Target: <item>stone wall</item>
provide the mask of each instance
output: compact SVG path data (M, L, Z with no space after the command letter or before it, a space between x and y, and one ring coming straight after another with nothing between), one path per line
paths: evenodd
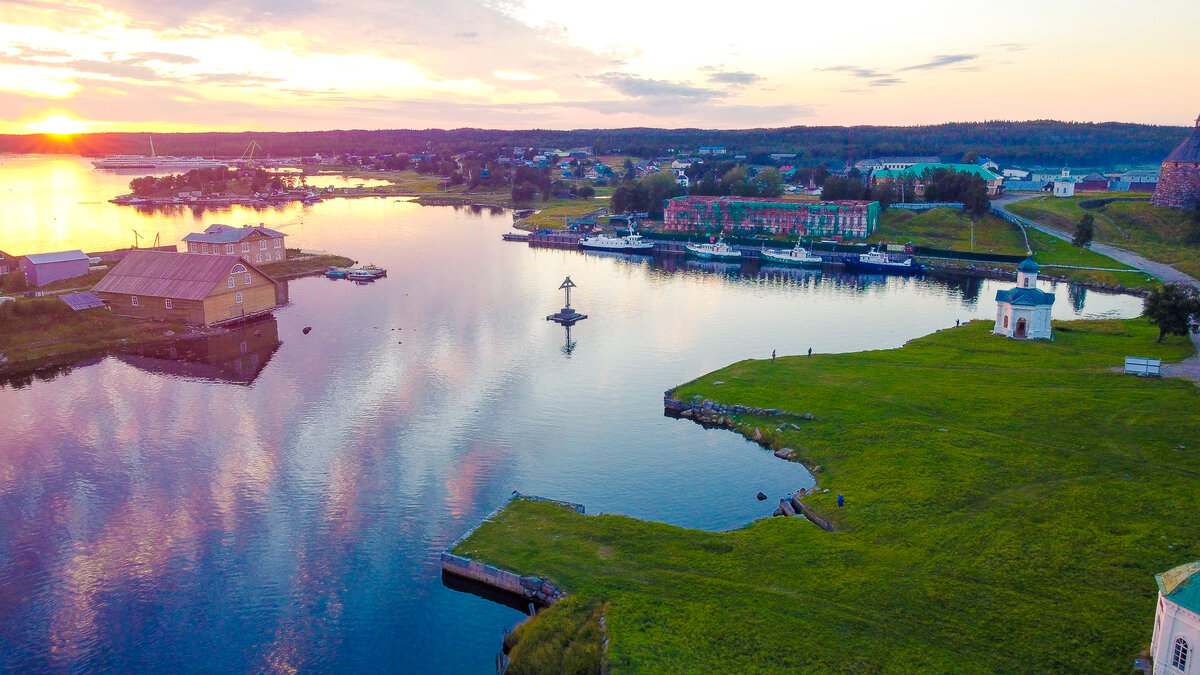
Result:
M1177 208L1191 208L1200 202L1200 164L1177 162L1164 162L1162 166L1161 177L1151 201L1153 205Z

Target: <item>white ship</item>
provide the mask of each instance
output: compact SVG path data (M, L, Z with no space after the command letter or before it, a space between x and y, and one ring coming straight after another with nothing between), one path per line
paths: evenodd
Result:
M605 234L599 234L582 237L579 241L579 246L585 249L634 253L652 253L654 249L654 243L643 239L641 235L635 234L632 225L628 236L612 236Z
M219 160L196 157L157 156L154 150L152 137L150 143L151 155L114 155L91 162L96 169L180 169L187 170L199 168L226 167L227 163Z

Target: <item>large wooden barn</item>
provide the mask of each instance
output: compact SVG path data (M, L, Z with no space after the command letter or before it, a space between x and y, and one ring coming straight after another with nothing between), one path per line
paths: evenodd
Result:
M211 325L270 312L277 306L277 282L254 266L235 255L210 255L156 251L132 251L92 289L116 314L131 317Z

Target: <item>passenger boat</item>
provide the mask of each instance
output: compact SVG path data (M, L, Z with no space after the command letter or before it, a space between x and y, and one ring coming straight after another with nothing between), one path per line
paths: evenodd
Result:
M711 243L696 243L688 242L685 247L687 253L703 259L728 260L733 260L740 259L742 255L741 251L733 248L721 240Z
M351 270L345 276L345 278L357 281L368 281L380 278L386 276L386 270L377 266L371 264Z
M602 234L591 235L580 238L579 243L580 248L594 250L634 253L653 253L654 244L643 239L641 235L634 234L631 227L630 235L620 236Z
M845 257L845 264L848 271L863 273L886 274L922 274L925 268L923 264L915 262L911 257L899 262L891 261L888 255L875 249L871 249L868 253Z
M772 263L810 267L820 267L824 262L823 258L812 254L805 248L801 246L799 239L792 250L774 249L761 249L760 254L762 260Z

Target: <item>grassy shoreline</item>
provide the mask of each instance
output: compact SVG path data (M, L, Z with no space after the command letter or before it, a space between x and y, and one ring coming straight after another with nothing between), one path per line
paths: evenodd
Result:
M805 502L840 530L829 534L800 519L766 519L729 533L699 532L617 516L580 516L548 504L517 501L461 544L456 552L526 574L546 575L588 607L607 606L608 664L614 672L775 672L804 670L874 672L1122 672L1149 643L1155 595L1153 574L1200 556L1200 523L1177 516L1200 508L1197 404L1200 391L1190 380L1136 378L1111 371L1127 353L1179 360L1195 352L1184 337L1156 346L1156 331L1142 319L1058 323L1052 342L1018 342L990 335L990 322L979 321L912 341L901 349L740 362L679 386L678 399L701 396L718 402L814 412L815 420L773 435L772 447L793 447L829 492L808 496ZM775 427L772 419L741 415L735 421L742 434ZM516 659L517 672L550 672L529 660ZM531 620L556 622L556 606ZM837 493L847 496L847 509L836 508Z

